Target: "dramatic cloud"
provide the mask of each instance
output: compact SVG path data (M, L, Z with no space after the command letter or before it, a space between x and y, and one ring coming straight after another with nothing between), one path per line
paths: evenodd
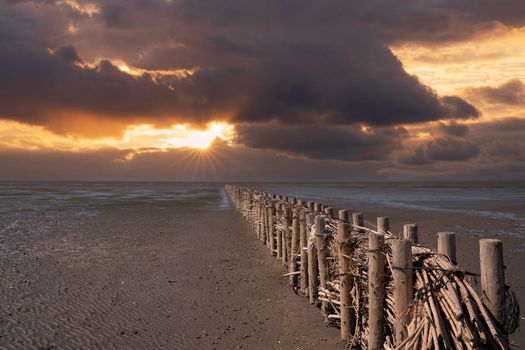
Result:
M451 136L460 137L464 137L469 133L469 129L467 125L463 124L459 124L454 121L452 121L447 124L443 123L439 123L439 130L440 130L446 134Z
M468 89L467 93L475 98L481 99L483 101L489 103L497 103L513 105L520 105L525 104L525 84L521 80L515 79L495 87L489 86Z
M525 125L525 119L513 118L505 118L505 119L475 124L472 128L471 139L481 147L483 153L491 163L512 162L523 162L525 159L525 139L524 135Z
M456 96L440 97L416 78L406 73L401 63L384 44L374 27L364 20L370 12L381 11L379 6L368 8L359 3L332 1L322 5L312 0L300 3L272 1L262 3L228 0L218 4L212 1L191 2L187 1L108 1L93 4L70 1L40 3L45 17L28 5L3 0L0 26L5 29L0 35L1 81L0 116L24 121L52 125L51 115L78 114L102 118L185 121L199 123L219 118L235 122L257 122L275 120L283 124L308 123L329 123L348 124L360 122L372 125L391 125L449 118L476 118L479 113L473 106ZM96 57L122 60L140 69L159 70L191 70L190 74L170 79L155 78L147 74L133 77L116 68L117 64L104 59L94 67L79 63L89 62ZM55 23L46 30L44 23L53 21L61 13L70 19L62 22L62 33ZM41 28L48 36L30 37L28 31ZM13 15L28 18L28 22L11 21ZM45 48L56 50L51 55Z
M470 176L481 169L492 176L500 169L515 177L523 167L525 94L523 66L525 50L521 49L525 34L525 1L507 0L502 3L486 0L403 1L402 6L390 0L263 1L241 0L44 0L0 0L0 124L0 164L0 178L25 178L170 179L371 179L383 176L398 178L425 176ZM205 128L209 121L223 121L236 136L233 144L215 144L207 154L223 154L216 174L183 161L194 156L188 145L171 142L181 131L176 127ZM499 120L512 115L519 118Z
M407 165L417 165L428 164L437 161L465 161L477 157L480 153L479 147L473 143L464 140L448 137L443 138L438 138L419 146L409 155L405 155L400 158L400 162Z
M304 126L252 126L241 126L237 127L238 137L237 142L252 148L274 150L295 156L301 156L316 159L327 159L351 161L375 161L388 159L392 152L400 148L402 137L407 132L401 128L380 128L372 130L363 130L357 127L326 127Z

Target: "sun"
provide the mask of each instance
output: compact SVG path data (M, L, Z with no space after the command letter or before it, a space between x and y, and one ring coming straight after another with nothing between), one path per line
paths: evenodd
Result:
M161 142L163 148L171 148L186 147L204 151L208 149L213 142L218 139L226 141L231 141L233 134L233 126L226 123L213 122L215 123L209 123L207 129L201 130L188 129L186 125L178 126L176 133L173 137L163 138Z

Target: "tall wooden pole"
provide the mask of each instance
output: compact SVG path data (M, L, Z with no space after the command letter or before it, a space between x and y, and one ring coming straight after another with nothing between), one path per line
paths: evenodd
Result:
M294 273L297 271L297 264L300 244L299 223L299 218L300 212L297 208L293 210L292 222L291 239L291 245L289 265L289 273L291 273L289 280L291 286L297 287L298 281L298 275Z
M302 294L307 294L308 282L308 256L307 249L308 241L306 221L306 212L303 210L300 217L300 273L301 271L300 278L300 286Z
M267 240L268 225L267 216L267 210L266 203L264 202L262 202L261 211L262 231L261 237L260 238L263 244L266 244Z
M347 210L340 210L338 213L339 220L337 226L337 240L339 248L339 269L340 289L341 339L348 341L353 333L355 326L355 313L352 307L352 298L351 293L353 281L350 274L352 261L351 260L351 247L348 241L350 237L349 216Z
M409 306L413 299L412 255L411 252L412 242L409 240L397 240L392 240L392 271L394 283L394 300L396 321L394 325L395 331L395 344L400 345L407 335L407 327L410 320L408 312Z
M455 233L451 232L438 232L437 237L438 235L437 249L438 253L442 254L446 256L450 259L453 264L456 264L457 260L456 255L456 237Z
M334 217L334 209L331 207L326 207L324 210L324 211L328 216L328 217L333 219Z
M504 271L503 250L502 241L497 239L480 239L480 264L481 282L482 298L483 302L491 312L501 327L503 323L505 312L505 282Z
M283 224L285 228L282 235L282 262L283 266L287 267L289 260L289 252L290 248L289 245L290 237L289 239L290 233L290 228L291 222L290 217L291 217L290 213L290 209L287 205L284 209L283 222Z
M325 230L325 219L319 216L315 220L315 230L317 249L317 254L319 270L319 287L326 288L326 282L328 279L327 242L327 238ZM321 308L323 315L326 319L328 315L327 311L328 309L328 303L323 300Z
M354 212L353 214L352 212L353 225L361 227L363 227L365 226L364 219L364 214L360 212ZM363 229L359 228L353 228L353 231L355 231L359 233L363 233L365 232Z
M387 217L378 217L377 220L377 232L384 235L390 230L390 225L389 218Z
M270 254L273 256L277 255L276 254L276 244L275 246L276 239L275 220L276 210L274 205L272 205L269 209L270 214L269 216L270 222L269 220L270 232L270 239L269 243L270 249Z
M276 233L276 241L277 257L278 261L283 259L282 240L282 230L277 228ZM277 223L282 224L283 219L282 218L282 212L283 204L279 202L278 207L277 215L276 219Z
M319 281L318 277L319 273L318 267L317 254L316 240L315 238L308 241L308 283L309 299L311 304L315 304L318 296L318 291ZM308 214L309 220L312 223L315 219L315 214Z
M403 227L403 239L412 241L413 244L419 244L418 228L417 224L405 224Z
M368 286L368 324L369 328L368 341L368 350L378 350L383 349L384 339L384 310L385 290L384 279L385 265L384 242L384 234L369 233L369 244L368 263L369 267L368 274L369 281Z

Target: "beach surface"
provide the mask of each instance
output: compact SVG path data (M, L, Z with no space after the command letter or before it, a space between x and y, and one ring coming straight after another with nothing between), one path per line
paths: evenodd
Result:
M306 298L294 294L282 276L283 270L260 243L240 215L225 203L220 187L197 189L198 195L183 199L166 196L158 201L145 198L131 198L124 200L83 198L74 206L71 198L51 206L45 192L39 200L46 207L27 212L11 212L11 217L2 214L0 221L2 236L0 314L0 349L285 349L341 349L345 347L338 341L338 330L325 327L319 311L308 303Z
M257 239L240 214L232 208L220 184L169 184L113 183L27 184L2 184L0 211L0 349L315 349L344 349L338 329L325 327L319 310L309 304L307 298L296 295L281 276L286 272ZM306 189L302 192L297 187L292 194L308 200L315 194L319 202L364 212L367 220L373 222L376 216L390 216L392 230L399 231L403 223L419 223L421 243L435 247L435 234L439 231L455 231L458 235L458 260L461 267L474 272L479 271L478 240L483 236L503 239L507 281L523 304L525 297L525 274L522 265L525 248L524 239L513 220L495 215L471 215L462 211L432 210L336 197L330 191L311 193ZM253 184L252 186L286 194L286 185ZM517 344L525 345L524 331L510 337ZM517 211L492 204L495 213Z

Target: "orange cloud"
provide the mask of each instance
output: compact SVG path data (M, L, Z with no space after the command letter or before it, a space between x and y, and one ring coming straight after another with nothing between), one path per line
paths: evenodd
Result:
M426 84L437 90L439 93L450 94L461 92L465 87L471 87L500 84L511 79L518 79L525 80L525 45L525 27L517 28L500 27L489 35L474 37L469 40L444 44L431 44L411 43L398 45L391 48L401 61L408 72L417 76Z

